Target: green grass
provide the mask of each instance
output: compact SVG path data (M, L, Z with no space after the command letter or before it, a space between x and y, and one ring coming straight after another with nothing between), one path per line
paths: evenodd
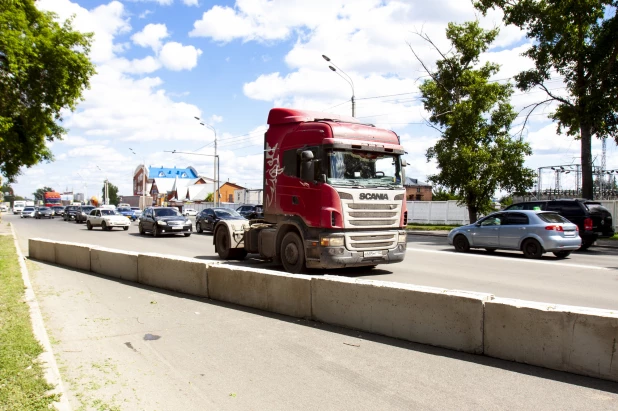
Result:
M406 228L411 230L426 231L446 230L449 231L453 229L454 228L461 226L462 225L440 225L424 224L420 224L417 223L413 224L408 224Z
M604 240L617 241L618 241L618 234L615 234L613 237L604 239Z
M51 403L56 400L56 396L47 394L53 387L45 381L42 367L36 358L42 353L43 349L35 338L32 331L28 304L23 301L24 295L24 287L12 236L0 236L0 410L48 410Z

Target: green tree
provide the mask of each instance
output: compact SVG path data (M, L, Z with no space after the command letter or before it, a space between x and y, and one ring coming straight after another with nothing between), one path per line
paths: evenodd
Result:
M119 203L119 199L118 192L119 191L118 187L114 185L110 182L109 181L107 182L109 199L109 204L117 205ZM105 204L106 195L105 190L105 185L104 183L102 190L103 205L104 204Z
M513 196L509 194L509 195L502 196L498 201L503 209L513 204Z
M54 191L52 188L48 187L38 188L33 194L32 192L35 201L38 200L44 200L44 194L45 192Z
M23 166L30 167L44 160L51 161L54 157L45 142L61 139L66 130L59 124L62 120L62 109L74 109L95 70L88 57L92 35L73 31L70 20L58 25L55 14L38 10L33 0L0 1L0 173L6 176L9 183L14 181Z
M214 194L213 193L209 193L206 198L205 201L208 202L213 202L214 196Z
M423 83L420 88L425 109L431 113L429 123L442 134L436 145L427 150L426 156L428 161L436 159L439 172L428 179L434 183L444 187L460 197L460 203L468 207L470 221L475 222L479 214L492 211L492 197L497 190L512 191L524 191L533 184L534 172L523 166L525 156L530 155L531 150L528 144L519 139L513 139L509 134L511 124L517 116L509 102L512 91L512 85L489 81L490 77L499 71L499 65L488 62L479 67L479 55L487 49L498 33L497 29L487 31L482 29L476 21L459 25L449 23L445 34L454 47L447 53L440 52L442 59L436 62L437 69L432 72L423 64L431 78ZM427 35L419 34L427 41L436 46Z
M558 102L558 107L550 116L558 125L558 133L564 133L580 140L582 173L582 196L589 199L593 199L593 178L591 144L593 135L599 138L613 136L618 144L618 61L618 20L616 16L617 0L562 0L558 1L536 0L519 1L505 0L477 0L474 6L485 14L491 7L503 10L505 23L514 25L526 31L533 44L524 54L533 60L535 68L521 72L515 77L518 88L525 91L538 87L546 93L548 99L533 105L533 109L547 102ZM554 71L563 76L568 96L556 94L548 84Z
M446 190L445 188L440 186L436 186L433 190L432 195L432 201L443 201L456 200L460 200L460 197L453 192Z

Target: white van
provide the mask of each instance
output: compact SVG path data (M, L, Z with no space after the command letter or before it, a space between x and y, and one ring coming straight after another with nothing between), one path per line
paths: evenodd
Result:
M14 201L13 206L13 214L21 214L21 213L26 206L26 201Z
M120 203L119 205L118 203L118 208L131 208L131 205L127 203Z

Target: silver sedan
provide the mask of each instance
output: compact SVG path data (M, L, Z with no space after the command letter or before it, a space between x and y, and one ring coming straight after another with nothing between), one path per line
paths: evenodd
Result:
M581 245L581 240L577 226L555 212L548 212L532 210L519 210L515 212L501 212L493 213L472 224L453 229L448 236L449 244L454 245L456 252L466 252L473 248L485 248L489 253L498 249L521 250L526 258L539 258L546 252L552 252L557 258L565 258L569 256L571 251L579 249Z

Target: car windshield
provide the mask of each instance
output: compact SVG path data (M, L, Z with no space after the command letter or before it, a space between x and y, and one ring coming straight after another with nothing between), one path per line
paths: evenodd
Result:
M34 211L34 207L27 207L23 209L25 210L23 211Z
M332 185L337 186L352 186L396 188L402 187L401 168L400 157L394 154L354 151L348 151L334 150L327 153L328 163L328 173L327 182Z
M122 213L123 212L131 212L132 210L128 208L121 208L117 209L117 211Z
M45 211L50 209L47 207L41 207L40 206L39 211Z
M541 220L547 223L571 223L568 220L556 213L539 213L538 216Z
M588 210L592 212L596 212L603 211L608 212L610 211L601 204L599 203L585 203L585 205L588 209Z
M92 211L95 207L82 207L81 209L83 210L81 211L88 212Z
M102 209L101 211L101 215L107 216L112 215L120 215L116 210L106 209Z
M138 207L132 207L131 210L138 211L140 211L140 208Z
M180 214L177 209L173 208L164 208L160 209L155 209L153 214L157 217L176 216L180 216Z
M221 218L230 217L241 217L241 215L237 212L235 210L229 209L230 210L225 209L227 210L214 210L215 213L217 217Z

